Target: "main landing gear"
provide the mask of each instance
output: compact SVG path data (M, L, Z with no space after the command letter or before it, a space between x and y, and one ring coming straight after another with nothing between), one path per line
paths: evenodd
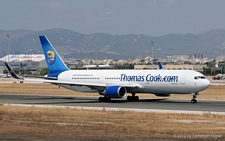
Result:
M111 100L112 99L107 97L103 96L105 97L99 97L99 102L110 102Z
M134 95L136 94L134 93L132 93L131 92L132 96L127 96L127 101L138 101L139 99L139 97Z
M197 95L199 95L199 93L192 93L191 96L192 94L193 98L191 101L192 104L197 103L197 99L196 101Z

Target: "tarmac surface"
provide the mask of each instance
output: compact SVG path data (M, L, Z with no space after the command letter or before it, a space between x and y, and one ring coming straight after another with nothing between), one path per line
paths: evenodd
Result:
M113 99L109 102L99 102L97 97L93 97L89 96L85 97L75 96L50 96L36 95L32 95L4 94L0 94L0 104L7 104L12 105L16 104L23 105L37 106L58 107L69 107L73 108L92 109L120 110L133 111L148 111L159 112L182 113L189 113L193 114L208 113L222 114L225 115L225 101L202 100L198 100L198 103L192 104L190 100L174 99L167 98L147 99L140 99L139 101L129 102L125 99Z
M190 100L176 99L165 98L147 99L141 99L138 101L133 102L129 102L125 99L113 99L109 102L99 102L98 97L94 97L88 96L89 97L81 96L53 96L35 95L31 95L23 94L25 95L11 94L0 94L0 104L8 104L12 105L13 104L39 106L53 106L60 107L58 106L67 107L77 108L92 109L100 109L117 110L140 111L148 111L161 112L184 113L203 113L207 112L225 115L225 101L203 100L198 100L199 103L191 104L191 95ZM212 80L210 75L206 77L211 83L211 85L225 85L225 80ZM2 77L0 83L14 83L12 82L20 83L20 81L10 78L3 79Z

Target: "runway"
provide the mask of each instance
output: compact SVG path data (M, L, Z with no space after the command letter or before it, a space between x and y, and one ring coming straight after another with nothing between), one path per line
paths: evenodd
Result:
M168 98L146 99L140 99L139 101L133 102L127 102L126 99L114 99L113 98L111 102L100 102L98 101L98 97L92 97L86 96L88 97L68 96L50 96L36 95L32 95L4 94L0 94L0 103L3 104L15 104L30 105L35 106L33 105L55 106L76 107L88 109L87 108L101 108L108 109L106 108L116 109L120 108L121 109L132 109L135 111L141 110L148 111L154 111L182 113L206 113L208 112L221 114L225 114L225 101L200 100L199 99L197 104L191 104L190 100L172 99Z

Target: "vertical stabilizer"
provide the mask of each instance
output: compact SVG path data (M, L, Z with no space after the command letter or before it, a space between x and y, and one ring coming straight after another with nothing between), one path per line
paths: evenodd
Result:
M162 63L160 62L158 62L159 68L161 70L163 70L164 69Z
M39 36L42 47L45 57L47 66L48 66L48 69L50 73L49 76L52 76L57 77L59 73L63 72L64 71L69 70L69 69L65 64L61 58L58 54L57 52L49 41L46 36Z

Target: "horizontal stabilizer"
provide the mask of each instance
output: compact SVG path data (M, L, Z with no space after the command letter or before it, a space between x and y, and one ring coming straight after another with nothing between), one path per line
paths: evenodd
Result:
M26 75L23 77L27 77L38 78L50 80L57 80L57 78L55 77L42 76L32 75Z

